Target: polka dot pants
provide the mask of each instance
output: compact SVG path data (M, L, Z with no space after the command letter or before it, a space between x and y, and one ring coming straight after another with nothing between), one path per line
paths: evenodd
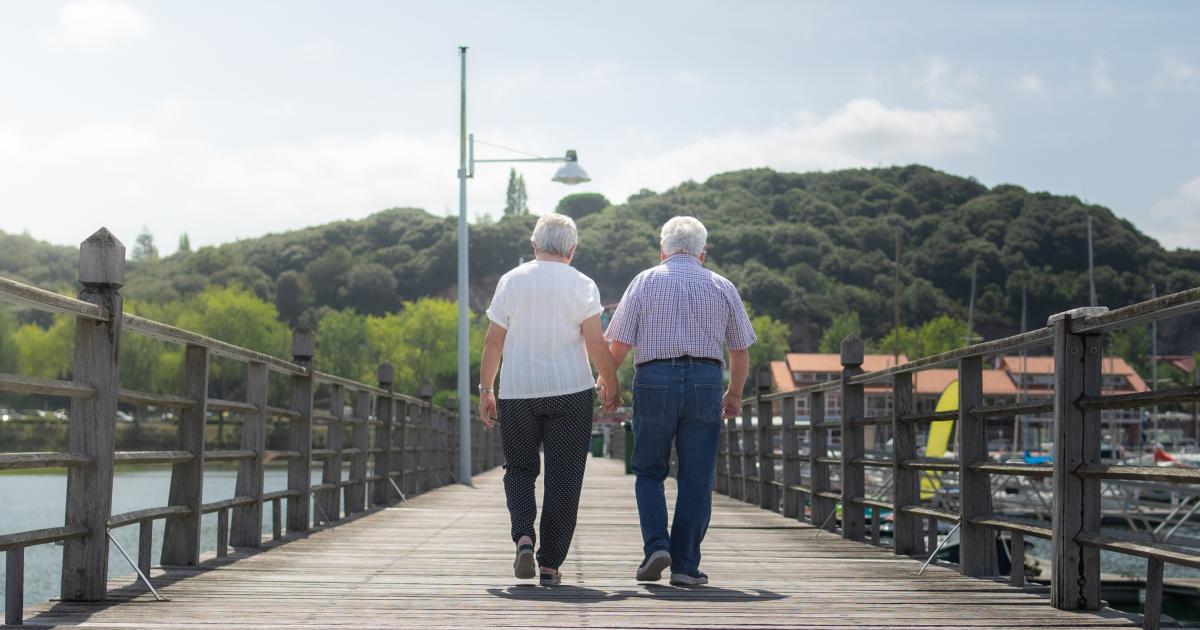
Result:
M540 450L544 450L546 473L544 483L543 511L540 524L540 548L536 557L540 565L557 569L564 561L573 538L582 483L590 442L595 392L590 389L573 394L529 399L498 399L498 412L505 462L504 484L511 521L511 533L514 543L523 535L537 541L533 524L537 514L535 482L540 472Z

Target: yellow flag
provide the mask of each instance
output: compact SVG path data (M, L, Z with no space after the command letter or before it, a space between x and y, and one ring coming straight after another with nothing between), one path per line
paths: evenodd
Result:
M944 457L953 428L954 420L934 421L930 425L925 453L925 457L936 458ZM959 402L959 389L957 380L952 380L943 391L939 398L935 408L936 412L954 411L958 410ZM921 476L921 499L931 499L941 486L939 473L931 472Z

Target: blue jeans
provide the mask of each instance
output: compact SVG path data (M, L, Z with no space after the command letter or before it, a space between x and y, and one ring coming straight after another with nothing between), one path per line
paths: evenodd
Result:
M672 557L672 573L699 574L700 546L707 529L711 513L711 497L720 430L723 392L722 369L717 365L684 358L648 364L636 370L633 388L633 427L635 442L632 457L632 469L636 476L635 490L646 557L658 550L668 550ZM676 449L678 464L677 478L678 490L673 522L668 536L667 513L663 483L669 473L670 455L673 443Z

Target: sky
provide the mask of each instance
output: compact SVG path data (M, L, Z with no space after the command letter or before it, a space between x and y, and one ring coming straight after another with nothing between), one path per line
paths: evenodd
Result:
M185 232L196 247L410 206L442 215L458 213L459 45L467 45L468 128L482 141L550 157L574 148L593 182L573 187L551 182L554 164L521 164L532 212L547 212L567 193L596 191L619 203L642 188L658 191L725 171L764 166L794 172L920 163L992 185L1006 183L1073 196L1110 208L1169 247L1200 247L1200 3L1190 2L657 2L610 0L601 3L517 2L280 1L8 0L0 4L0 230L73 245L104 224L129 245L147 227L167 254ZM499 216L504 205L508 165L480 164L468 190L468 214ZM522 157L490 146L477 145L477 158Z

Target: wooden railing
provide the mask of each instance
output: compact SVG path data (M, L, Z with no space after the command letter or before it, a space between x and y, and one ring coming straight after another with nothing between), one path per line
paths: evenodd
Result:
M165 519L160 563L165 566L194 566L200 563L202 514L217 513L216 555L225 556L230 546L254 548L262 545L263 505L270 503L273 540L297 533L394 501L455 482L458 442L453 412L429 402L429 390L420 398L393 392L391 363L379 365L377 387L315 370L316 335L304 327L294 330L291 361L251 350L123 312L119 289L124 282L125 247L104 228L82 243L79 276L83 288L77 300L0 277L0 300L77 318L72 381L0 373L0 391L71 398L67 451L46 453L0 453L0 470L67 467L66 517L63 526L0 535L0 550L6 553L5 624L22 623L25 547L62 542L61 600L92 601L104 599L107 590L109 530L135 524L139 526L138 569L148 574L152 553L152 522ZM178 395L134 391L118 386L121 338L130 331L184 346L183 392ZM176 451L114 451L117 402L178 410ZM113 468L131 464L172 466L168 506L112 515ZM247 364L246 401L209 398L210 359L214 354ZM230 412L243 416L239 450L206 450L205 427L208 412ZM235 498L205 503L202 490L207 462L238 462ZM480 473L500 462L498 435L472 422L474 470ZM290 379L290 405L281 408L268 404L268 381L271 371ZM264 492L264 464L273 460L287 460L287 489ZM287 450L266 450L267 425L272 422L288 423ZM328 387L329 411L314 410L314 391L319 383ZM326 425L326 449L313 449L314 425ZM311 462L323 461L322 483L312 484ZM349 458L349 478L343 479L342 465ZM349 418L343 414L348 397L353 411ZM351 428L349 445L343 442L346 427Z
M1197 550L1156 542L1135 541L1101 529L1100 481L1151 481L1170 484L1200 484L1200 469L1104 464L1101 459L1101 411L1200 400L1200 387L1182 387L1135 394L1101 395L1101 335L1115 330L1200 310L1200 287L1116 310L1083 308L1051 317L1045 328L940 354L871 373L863 373L864 346L857 337L846 338L841 347L842 378L792 391L771 393L771 372L760 368L756 376L759 395L744 401L740 418L726 420L716 471L716 491L857 540L867 538L865 510L871 507L870 540L879 545L880 510L892 511L894 521L893 550L898 555L923 557L937 546L939 521L957 524L960 531L960 571L967 576L997 576L997 537L1004 531L1011 537L1011 583L1024 586L1024 536L1052 541L1051 605L1061 609L1098 609L1101 605L1100 549L1147 559L1144 627L1157 629L1161 612L1163 563L1200 568ZM981 380L985 357L1044 347L1052 348L1055 369L1053 400L985 405ZM1053 464L996 463L988 460L986 418L1053 412ZM1053 489L1052 526L993 514L991 475L1049 478ZM957 412L916 413L912 376L922 369L957 365L960 401ZM956 460L918 458L916 426L947 419L957 420ZM919 475L924 471L958 474L958 512L922 505ZM865 414L864 385L890 387L895 413L874 418ZM871 425L891 427L892 453L867 454L863 429ZM865 477L867 468L884 468L892 473L890 496L867 496ZM825 395L838 392L843 410L836 422L825 419ZM807 399L808 423L797 423L797 401ZM841 432L840 450L831 449L829 431ZM808 433L809 452L802 454L800 435ZM831 484L831 470L839 473L839 488ZM806 484L802 474L802 463L810 468Z

